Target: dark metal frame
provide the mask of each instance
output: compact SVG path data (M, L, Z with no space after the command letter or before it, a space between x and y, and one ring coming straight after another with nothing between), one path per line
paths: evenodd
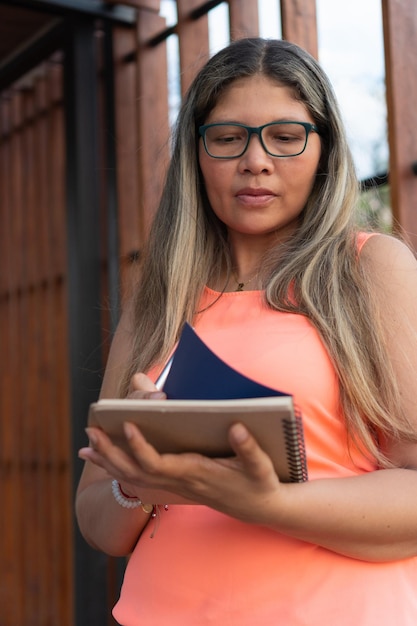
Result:
M83 464L77 458L77 450L86 444L85 427L89 404L97 399L100 386L100 374L102 370L100 296L99 187L98 178L97 69L93 19L74 19L67 28L68 40L65 49L65 93L67 168L68 289L69 297L69 340L70 362L73 466L74 496ZM108 612L106 598L106 556L90 549L81 536L74 519L75 616L77 624L106 624Z
M360 183L361 191L365 191L379 187L389 184L389 177L387 172L383 172L363 180Z
M120 23L133 24L135 21L136 12L134 8L117 5L110 5L102 0L0 0L0 4L11 5L15 6L62 16L72 16L76 15L107 19Z

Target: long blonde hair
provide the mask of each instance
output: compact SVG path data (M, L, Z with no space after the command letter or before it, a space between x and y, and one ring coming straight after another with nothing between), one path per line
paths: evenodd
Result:
M411 441L413 432L405 417L398 414L399 393L384 347L384 336L370 294L369 283L357 258L355 213L358 197L358 184L338 105L328 78L314 59L298 46L285 41L256 39L238 40L212 57L194 80L182 106L174 132L173 153L161 200L144 254L134 308L135 336L132 356L122 388L124 393L130 376L136 371L146 371L152 366L165 360L172 349L185 322L193 323L203 287L219 268L230 267L231 262L226 229L210 208L198 164L198 131L224 91L235 79L261 74L290 87L298 99L305 104L319 130L322 148L322 154L313 190L303 210L298 230L283 248L268 251L265 261L264 285L266 302L274 309L306 315L317 329L327 347L340 381L342 406L351 440L384 465L389 465L378 447L377 433L392 434Z

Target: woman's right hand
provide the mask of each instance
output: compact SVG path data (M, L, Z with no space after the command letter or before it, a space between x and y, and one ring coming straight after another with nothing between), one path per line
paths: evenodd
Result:
M137 471L135 460L120 448L113 444L109 437L100 429L88 427L86 432L89 438L89 446L81 449L79 452L79 457L86 461L88 461L105 471L113 479L117 479L121 485L124 492L131 496L141 497L139 494L140 489L135 483ZM148 401L166 399L166 394L158 389L149 377L143 373L137 373L132 376L129 387L126 399L148 399Z
M127 398L130 399L166 399L166 394L162 391L158 390L156 386L149 377L142 373L137 373L132 376L129 386Z

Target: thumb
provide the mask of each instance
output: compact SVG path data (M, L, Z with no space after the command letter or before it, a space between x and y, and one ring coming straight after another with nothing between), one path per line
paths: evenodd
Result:
M156 390L156 387L149 377L143 373L137 372L132 376L129 387L129 391L151 391Z
M249 473L254 477L261 478L267 473L274 471L272 462L268 455L263 451L247 428L242 423L237 423L232 425L229 431L229 441L236 455Z
M130 383L128 393L128 397L135 398L135 397L146 398L157 398L161 399L166 398L166 394L158 390L156 386L149 377L142 373L135 373L132 377Z

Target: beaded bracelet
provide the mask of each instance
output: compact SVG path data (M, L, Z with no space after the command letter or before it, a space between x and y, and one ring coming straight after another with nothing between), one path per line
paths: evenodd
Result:
M118 504L124 508L131 509L139 508L140 506L145 513L149 514L153 513L154 509L154 505L150 504L144 504L138 497L134 496L129 496L122 491L120 484L117 480L112 480L112 492L114 497Z

